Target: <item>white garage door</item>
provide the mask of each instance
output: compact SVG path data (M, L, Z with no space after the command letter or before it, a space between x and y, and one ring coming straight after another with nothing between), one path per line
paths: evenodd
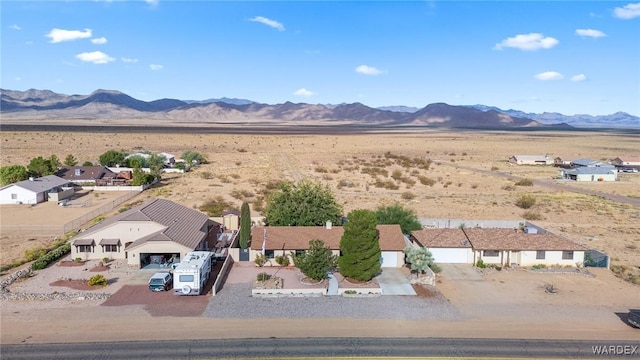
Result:
M381 267L398 267L398 265L397 252L385 251L384 250L381 254L382 256L382 260Z
M433 256L436 263L467 263L471 260L468 260L468 254L469 250L465 248L432 248L429 249Z

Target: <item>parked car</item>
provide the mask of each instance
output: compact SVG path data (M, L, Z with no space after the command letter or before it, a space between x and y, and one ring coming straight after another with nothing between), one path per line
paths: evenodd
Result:
M637 328L640 328L640 309L633 309L629 311L628 317L628 321L629 323Z
M623 168L619 170L619 172L632 173L637 173L638 171L638 169L634 168Z
M171 288L173 283L173 279L171 274L167 272L159 272L152 275L148 282L150 291L167 291Z

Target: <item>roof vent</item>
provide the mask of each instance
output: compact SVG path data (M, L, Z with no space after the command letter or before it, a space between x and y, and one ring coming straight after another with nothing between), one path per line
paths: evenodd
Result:
M76 168L74 174L75 172L75 176L80 176L82 171L80 170L82 169Z
M326 221L326 229L331 230L332 228L332 222L330 221Z

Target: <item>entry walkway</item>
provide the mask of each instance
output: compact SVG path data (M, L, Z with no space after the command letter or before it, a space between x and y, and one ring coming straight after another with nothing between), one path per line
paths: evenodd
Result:
M328 274L329 285L327 291L327 295L332 296L338 295L339 282L338 281L332 273Z
M394 268L382 268L381 274L376 277L382 291L382 295L417 295L413 288L402 269Z

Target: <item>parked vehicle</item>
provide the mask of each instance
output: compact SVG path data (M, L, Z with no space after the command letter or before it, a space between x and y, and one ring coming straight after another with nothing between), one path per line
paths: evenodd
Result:
M173 282L172 275L167 272L159 272L152 275L148 282L150 291L168 291L172 286Z
M637 328L640 328L640 309L633 309L629 311L628 317L628 321L629 323Z
M186 254L185 258L177 265L173 271L173 279L174 295L200 295L202 292L211 274L213 253L206 251L194 251Z

